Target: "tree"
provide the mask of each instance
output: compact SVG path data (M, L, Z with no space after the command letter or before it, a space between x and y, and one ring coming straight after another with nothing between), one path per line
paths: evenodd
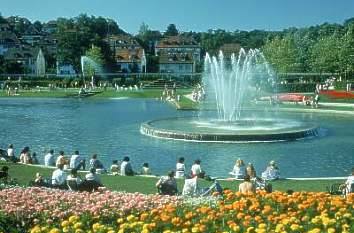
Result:
M164 36L176 36L178 35L178 31L175 25L176 24L169 24L165 33L164 32Z
M83 64L81 65L85 66L82 68L83 70L84 75L92 76L96 73L102 73L104 64L105 64L104 60L103 55L100 48L93 45L92 46L89 50L88 49L85 55L86 59L83 60Z
M330 72L334 73L340 71L340 47L342 43L341 39L334 36L331 36L320 39L316 44L314 44L310 51L310 65L313 71L318 72Z
M299 58L300 58L299 51L295 44L293 38L290 36L283 38L277 37L272 40L268 40L265 44L262 49L264 54L266 58L269 62L276 70L278 72L282 73L301 72L302 65Z
M346 34L342 37L342 42L340 50L340 56L339 54L340 60L340 66L345 73L345 74L349 73L353 74L354 72L354 17L353 19L352 17L353 23L349 23L346 25L348 25Z

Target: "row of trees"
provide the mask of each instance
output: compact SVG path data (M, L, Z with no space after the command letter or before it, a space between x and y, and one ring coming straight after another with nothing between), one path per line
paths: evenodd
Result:
M169 24L165 32L151 30L147 24L143 23L140 28L139 32L135 37L146 51L148 73L157 71L158 58L154 54L154 44L166 36L174 36L179 35L191 37L202 46L202 55L206 52L216 54L221 46L227 43L237 43L245 49L254 48L261 48L269 62L277 72L285 73L290 72L333 72L354 73L354 18L346 20L343 24L333 24L325 23L320 25L304 28L291 28L280 31L266 31L262 30L244 31L238 30L231 32L220 29L203 32L179 32L175 24ZM81 68L80 59L82 55L87 55L105 65L110 71L114 70L114 57L105 39L108 35L121 34L126 34L114 20L82 14L74 18L60 18L56 19L57 28L53 35L57 41L57 54L50 60L53 66L56 61L73 64L78 73ZM19 37L31 25L41 32L46 24L37 21L32 24L27 20L17 20L13 30ZM5 61L0 56L0 67ZM0 22L6 20L0 16ZM7 66L2 65L2 69Z
M354 18L346 21L343 25L335 24L324 24L320 26L298 29L289 29L282 35L277 35L273 38L268 38L262 48L264 53L268 60L278 72L284 73L291 72L323 72L351 74L354 73Z

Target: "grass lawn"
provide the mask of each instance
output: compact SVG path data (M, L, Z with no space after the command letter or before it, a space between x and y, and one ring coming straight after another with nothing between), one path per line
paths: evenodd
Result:
M103 183L109 189L117 191L136 192L147 194L157 193L156 192L155 184L159 178L151 177L143 177L139 176L129 177L122 176L100 175ZM326 187L336 183L343 183L343 180L308 180L304 181L292 180L279 180L272 182L273 190L285 191L291 189L295 191L326 191ZM16 178L21 186L25 186L34 178L36 173L39 172L45 177L50 177L54 169L34 166L29 166L20 164L6 163L9 168L9 173L12 178ZM240 181L219 181L223 188L228 188L233 190L237 190ZM200 186L203 187L208 187L212 183L201 179ZM184 182L182 179L178 179L178 186L181 192ZM0 163L1 166L6 164L4 163ZM80 175L84 178L84 173Z

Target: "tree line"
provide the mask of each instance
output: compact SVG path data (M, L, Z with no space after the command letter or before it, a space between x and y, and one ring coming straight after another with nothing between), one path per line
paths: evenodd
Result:
M154 46L156 42L167 36L181 35L193 38L202 47L202 56L206 52L216 54L222 45L229 43L235 43L246 49L260 48L273 68L279 73L298 72L322 72L354 74L354 17L346 20L341 24L324 23L320 25L301 28L288 28L281 31L270 31L260 30L244 31L240 30L230 31L220 29L203 32L182 32L178 30L175 24L169 24L164 32L150 29L148 25L144 23L140 26L139 32L134 37L146 51L148 71L153 72L157 70L158 57L154 56ZM57 39L57 53L47 60L51 62L50 67L54 67L56 61L65 62L73 64L76 70L80 71L80 56L85 55L95 54L109 71L114 71L114 57L105 38L109 35L129 34L120 28L116 21L101 17L89 16L85 14L72 18L58 18L56 31L51 34ZM29 20L16 22L12 30L19 36L23 35L28 27L32 25L41 32L46 24L38 21L28 24ZM0 56L0 71L6 67L4 59ZM0 16L0 23L7 20Z

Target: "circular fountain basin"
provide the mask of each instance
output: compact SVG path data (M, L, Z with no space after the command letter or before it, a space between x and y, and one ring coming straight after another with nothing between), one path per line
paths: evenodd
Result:
M195 117L180 117L178 118L169 118L149 121L142 124L140 130L142 134L154 137L180 140L206 142L265 142L288 141L318 136L318 126L312 123L305 123L287 119L270 119L272 118L255 119L247 118L232 122L227 122L210 119L202 119Z

